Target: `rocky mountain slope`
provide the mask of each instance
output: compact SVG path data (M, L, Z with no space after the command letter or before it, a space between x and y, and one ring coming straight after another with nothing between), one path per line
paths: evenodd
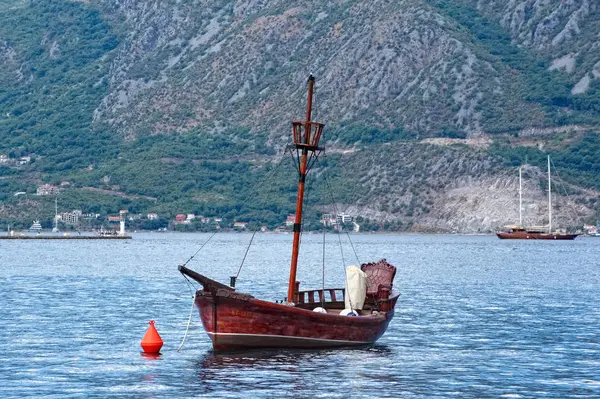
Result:
M310 72L319 77L319 111L331 126L364 125L385 128L394 127L430 135L457 131L469 135L479 134L490 125L483 115L516 111L512 116L518 122L506 123L505 129L552 124L540 103L530 102L518 91L527 90L527 74L545 72L537 70L518 71L516 78L509 70L512 66L500 57L490 56L489 49L477 41L480 32L465 31L462 21L435 2L420 1L328 2L298 2L292 7L283 1L191 2L144 2L103 0L101 4L107 15L120 20L126 33L109 72L109 92L94 114L95 121L113 126L126 136L190 130L195 127L218 132L242 125L258 131L280 136L281 120L296 114L298 85ZM500 23L513 38L514 43L552 61L547 70L562 70L575 75L572 93L581 94L589 89L600 58L596 50L600 32L595 3L587 1L531 1L473 2L481 16ZM454 1L459 13L469 9L469 2ZM520 117L525 110L528 118Z
M249 212L234 205L243 199L241 184L253 181L230 176L248 167L259 177L279 158L289 138L289 120L303 117L306 76L311 73L317 77L314 119L327 123L325 140L334 153L347 155L332 160L335 185L342 190L339 205L366 218L395 223L399 229L418 228L448 231L489 231L514 219L514 163L535 161L531 191L536 204L544 196L539 182L544 152L551 151L576 195L568 199L580 219L594 219L600 186L592 181L600 169L595 154L583 154L578 143L600 130L600 11L597 2L586 0L525 0L313 1L251 0L229 1L41 0L37 2L6 0L0 7L0 155L32 156L36 164L2 169L3 215L14 215L19 205L8 200L15 189L32 191L37 183L70 180L74 189L86 187L123 191L126 195L157 198L157 203L136 203L141 210L223 212L234 207L237 217L248 217ZM289 198L272 209L277 216L292 210ZM330 211L335 200L315 201L315 209ZM532 219L542 220L545 208L531 209ZM442 137L458 141L444 142L428 140ZM543 132L532 139L527 132ZM218 208L206 209L211 200ZM133 204L114 203L106 208Z
M595 1L586 0L546 1L530 0L526 1L472 1L477 8L490 17L498 21L511 35L515 44L532 50L553 60L549 70L562 70L574 76L576 83L572 88L572 94L581 94L588 91L593 81L600 78L600 4Z

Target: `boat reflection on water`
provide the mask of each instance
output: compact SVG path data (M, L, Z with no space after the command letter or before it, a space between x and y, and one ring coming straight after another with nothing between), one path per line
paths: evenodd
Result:
M330 356L346 356L363 360L372 356L379 356L384 357L392 354L392 351L387 345L377 344L360 347L348 347L344 349L297 349L283 350L275 348L271 349L235 351L227 352L221 352L209 351L202 357L198 363L199 372L209 369L220 369L232 367L249 367L272 366L276 364L283 365L297 366L301 361L316 361L327 360L326 358Z
M315 371L326 381L348 381L360 378L358 370L366 364L373 363L373 370L378 370L377 364L385 364L398 354L387 345L375 344L366 347L350 347L342 349L301 349L285 350L279 349L249 350L234 352L221 352L209 351L196 362L195 367L197 371L195 380L196 388L195 394L217 396L221 393L233 394L238 393L252 396L252 392L258 394L263 390L280 389L283 397L301 395L306 395L307 389L311 387L318 390L319 381L314 381Z
M140 352L141 356L148 360L157 360L161 359L162 354L160 353L154 353Z

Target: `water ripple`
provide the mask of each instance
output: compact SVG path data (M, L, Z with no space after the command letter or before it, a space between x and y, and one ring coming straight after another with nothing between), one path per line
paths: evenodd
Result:
M399 268L396 285L402 292L390 329L375 346L356 349L305 351L256 351L220 354L213 352L196 314L182 353L175 352L186 328L192 292L175 270L208 236L204 235L139 234L130 242L0 242L1 321L0 334L0 397L55 397L59 398L152 397L274 397L485 398L600 398L600 337L598 332L600 287L598 240L580 239L570 243L506 242L490 237L355 235L354 246L364 259L385 257ZM270 299L281 299L285 292L290 236L258 235L238 283L239 290ZM215 244L189 265L225 282L236 271L249 237L243 234L215 235ZM299 277L303 287L319 287L321 274L308 272L320 268L321 250L320 236L304 237ZM166 345L158 358L141 357L139 343L150 319L154 319ZM341 256L331 248L327 253L326 281L331 285L340 286Z

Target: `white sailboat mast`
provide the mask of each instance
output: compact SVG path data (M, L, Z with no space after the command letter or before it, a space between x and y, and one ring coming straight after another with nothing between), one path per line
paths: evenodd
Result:
M522 216L522 176L521 167L519 167L519 227L523 227Z
M552 212L551 191L551 184L550 163L550 157L548 154L548 192L549 212L549 231L547 232L551 233L552 231Z

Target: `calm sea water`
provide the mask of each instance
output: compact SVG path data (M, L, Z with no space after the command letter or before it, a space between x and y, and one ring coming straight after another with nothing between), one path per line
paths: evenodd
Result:
M488 236L352 235L359 261L343 235L341 254L337 235L327 235L326 284L343 286L343 265L385 258L398 267L395 285L402 291L394 318L386 334L375 346L359 349L307 351L261 351L226 354L213 354L195 308L188 336L181 353L176 351L183 338L191 308L193 292L176 267L187 260L209 236L208 234L135 234L132 241L0 241L0 397L263 397L514 398L600 398L600 239L580 238L572 242L504 241ZM238 280L238 290L266 299L281 299L286 292L292 235L258 234ZM237 271L251 236L247 234L219 234L189 263L189 267L225 282ZM299 275L303 288L321 286L322 235L304 235ZM159 359L141 357L139 343L150 319L154 319L165 344Z

